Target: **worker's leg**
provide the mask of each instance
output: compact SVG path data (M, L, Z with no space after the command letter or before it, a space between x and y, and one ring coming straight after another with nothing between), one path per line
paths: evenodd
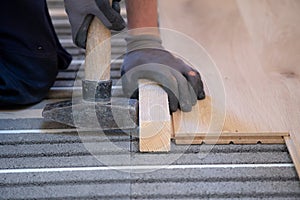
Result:
M49 89L54 82L59 68L66 68L71 61L71 57L60 45L56 35L50 18L45 0L12 0L2 2L0 8L0 106L8 105L25 104L35 103L43 99L46 95Z
M0 60L0 106L13 105L21 105L35 103L43 99L54 82L57 74L57 58L52 57L48 59L35 57L35 58L30 57L22 55L12 54L8 54L2 53Z

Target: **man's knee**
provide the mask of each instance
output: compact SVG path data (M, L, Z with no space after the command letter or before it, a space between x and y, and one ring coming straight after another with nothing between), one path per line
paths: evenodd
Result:
M45 83L29 84L26 82L21 80L17 80L11 81L7 78L3 81L3 77L0 77L0 106L15 105L26 105L36 103L40 101L45 98L48 92L50 87L51 87L50 84Z
M58 72L57 65L57 59L33 58L28 57L24 56L14 55L16 56L8 56L0 60L0 106L13 105L24 105L29 104L36 103L40 101L45 98L49 90L53 84L56 76Z

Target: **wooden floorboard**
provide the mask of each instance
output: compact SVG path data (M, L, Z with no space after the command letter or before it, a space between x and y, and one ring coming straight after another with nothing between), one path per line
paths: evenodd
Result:
M170 8L170 1L160 1L160 8L165 11L161 17L161 26L181 32L190 36L205 48L207 55L219 70L222 84L224 84L225 95L220 97L212 92L212 79L217 80L218 74L212 77L205 68L207 64L204 59L199 70L208 88L206 99L193 108L193 112L189 113L177 112L173 114L173 120L176 142L184 144L200 144L212 135L216 135L214 140L207 143L225 143L234 142L249 143L264 142L269 143L286 142L299 174L300 130L300 108L299 104L300 94L299 90L300 82L299 74L300 28L300 2L295 0L275 1L267 0L262 2L258 0L251 1L235 0L230 0L221 5L218 1L194 1L180 0ZM263 133L267 133L271 136L275 132L290 133L291 137L284 136L277 138L238 138L241 132L248 134L255 133L260 137ZM236 133L237 140L222 137L222 133ZM221 109L215 108L214 101L224 102L225 112ZM187 27L184 21L199 25ZM224 120L223 126L217 126L220 122L215 118ZM175 41L168 40L170 47ZM205 138L202 133L206 133Z
M299 132L299 105L300 94L297 88L297 69L299 46L299 31L300 19L298 10L300 2L291 0L284 1L283 10L279 5L279 1L266 1L260 5L260 1L238 1L230 0L221 5L218 1L190 1L180 0L164 13L161 17L161 26L179 31L190 36L202 45L207 51L218 68L225 90L226 114L224 125L219 131L232 133L289 132L293 130L298 138ZM209 125L213 122L210 117L215 113L210 107L215 99L220 96L212 96L209 89L209 98L197 105L195 113L201 113L198 117L198 121L202 123L197 127L188 127L182 124L189 116L183 117L183 121L177 120L186 114L176 112L174 123L178 136L185 132L193 135L202 132L209 132ZM214 77L206 73L204 61L199 70L206 84L211 83ZM170 8L169 1L161 1L161 9ZM188 28L183 21L199 25ZM275 76L276 73L282 74L287 80ZM292 70L282 71L288 67ZM222 112L216 113L222 117ZM178 130L175 126L183 128Z

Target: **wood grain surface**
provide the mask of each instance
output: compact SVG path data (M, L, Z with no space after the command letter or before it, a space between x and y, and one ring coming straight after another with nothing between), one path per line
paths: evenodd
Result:
M85 69L85 79L91 81L110 80L110 72L111 52L111 44L110 40L111 34L110 30L106 28L98 18L94 18L89 28L88 35L86 50Z
M142 78L139 82L139 150L142 152L166 152L170 151L170 147L172 130L172 125L170 113L168 103L168 97L166 92L158 85L154 82Z
M216 0L208 1L201 1L179 0L174 3L169 0L164 0L159 2L161 12L160 21L161 27L175 30L187 35L203 46L216 64L221 74L226 96L226 113L225 122L221 132L260 133L289 132L295 136L297 143L300 143L300 89L299 67L300 55L300 1L292 0L278 0L254 1L248 0L242 1L228 0L220 2ZM173 115L175 131L175 137L184 134L196 135L208 131L209 123L215 123L210 120L211 110L210 105L215 96L209 96L205 101L201 102L194 108L196 113L200 113L198 120L200 125L196 128L187 126L189 122L189 114L178 112ZM204 81L208 78L206 73L201 71Z

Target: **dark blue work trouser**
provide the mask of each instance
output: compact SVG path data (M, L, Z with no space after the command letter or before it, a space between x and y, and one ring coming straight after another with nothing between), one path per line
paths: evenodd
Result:
M59 69L63 69L67 68L71 61L71 56L61 47L53 27L45 0L7 0L0 3L0 107L11 105L23 105L35 103L41 101L47 94L54 81Z

